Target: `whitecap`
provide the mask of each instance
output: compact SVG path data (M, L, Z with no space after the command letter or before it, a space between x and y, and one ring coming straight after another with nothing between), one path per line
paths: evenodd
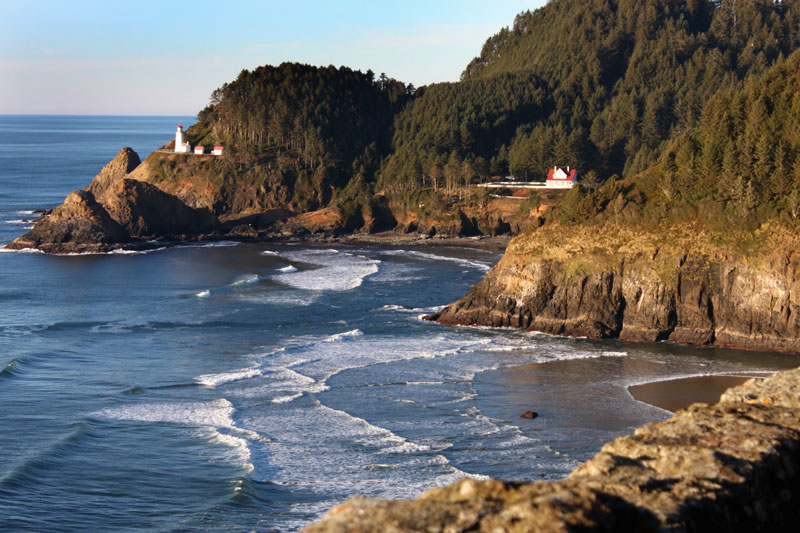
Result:
M291 395L282 396L272 399L271 402L277 404L287 403L296 399L302 396L303 394L301 391L300 393L290 394Z
M211 290L207 289L196 293L196 295L195 296L199 298L209 298L211 294Z
M202 375L195 378L194 381L199 384L211 387L216 387L220 385L249 378L263 375L263 370L257 367L251 367L247 368L220 373Z
M331 335L324 339L323 338L323 342L336 342L350 338L359 337L363 336L363 332L359 329L355 329L348 331Z
M229 285L229 287L235 287L252 284L257 282L260 280L260 276L256 274L249 274L238 277L234 282Z
M32 248L12 249L8 248L4 245L0 247L0 252L11 253L44 253L43 251L38 249Z
M274 280L286 285L299 289L311 291L342 291L351 290L361 286L365 278L378 272L380 261L362 256L348 253L340 253L335 250L306 250L284 254L287 258L293 261L312 264L319 268L279 274L272 276Z
M296 272L297 268L291 265L284 267L278 269L279 272L288 273Z
M237 246L241 244L241 242L235 241L226 241L221 241L208 242L197 245L200 247L228 247Z
M457 257L447 256L423 252L416 250L391 250L383 252L388 255L409 256L425 260L442 261L454 262L463 266L467 266L488 272L491 268L491 265L480 261Z

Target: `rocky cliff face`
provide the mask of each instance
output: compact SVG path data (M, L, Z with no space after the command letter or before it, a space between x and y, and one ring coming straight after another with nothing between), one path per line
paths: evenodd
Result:
M791 236L769 228L757 232L758 249L748 254L713 243L710 237L688 226L659 236L620 226L566 228L554 225L514 239L495 268L464 297L431 318L442 323L522 328L555 334L650 341L667 340L684 343L792 352L800 352L800 254Z
M214 230L217 224L216 217L207 210L191 208L177 198L162 191L153 185L127 178L141 164L138 156L131 148L123 148L113 160L109 162L85 189L70 193L63 204L41 217L31 231L6 245L9 249L37 248L49 253L75 253L102 252L121 247L132 248L149 247L147 240L152 238L180 240L203 234Z
M644 426L631 435L614 440L562 482L513 483L491 480L482 483L468 478L445 488L432 490L413 501L391 501L355 498L332 509L321 521L305 530L309 533L362 532L480 532L653 531L724 531L739 532L795 530L800 512L800 368L760 380L752 380L725 393L717 405L695 404L667 421Z

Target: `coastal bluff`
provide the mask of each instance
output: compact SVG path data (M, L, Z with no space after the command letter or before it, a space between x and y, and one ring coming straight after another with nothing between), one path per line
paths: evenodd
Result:
M643 426L630 435L613 440L563 481L526 483L464 479L450 486L428 491L415 500L387 500L354 498L335 507L321 520L306 529L306 533L427 532L504 532L633 531L637 532L678 531L793 531L800 516L800 368L775 374L765 379L752 379L725 392L716 405L694 404L666 421Z
M559 335L595 338L618 338L637 341L670 341L695 345L711 345L747 349L793 353L800 351L800 255L797 235L779 226L765 225L748 236L751 247L743 251L741 241L727 245L720 237L694 225L676 226L657 233L622 224L592 224L567 226L555 223L514 238L499 263L461 299L428 318L444 324L519 328Z
M125 147L101 170L86 188L71 192L62 204L41 216L31 231L7 244L8 249L38 249L48 253L98 253L120 248L127 249L138 249L155 247L148 240L156 238L163 239L184 240L213 231L219 225L216 217L208 210L190 207L173 195L164 192L154 185L129 177L141 164L138 154L130 148Z

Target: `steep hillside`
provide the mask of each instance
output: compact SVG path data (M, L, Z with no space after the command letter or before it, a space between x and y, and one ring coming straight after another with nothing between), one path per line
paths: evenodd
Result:
M499 264L466 296L433 318L445 323L519 327L559 334L625 338L635 340L666 340L800 353L800 206L798 199L800 157L798 99L800 92L800 51L736 91L724 89L708 105L699 126L676 139L656 166L637 176L607 182L595 189L575 188L549 216L546 225L513 240Z
M551 0L545 7L518 15L513 25L490 38L464 72L460 83L430 86L401 112L396 122L392 154L381 169L381 181L387 187L412 188L429 184L433 175L445 174L447 166L459 168L453 179L467 183L474 175L511 173L540 180L552 164L571 165L582 170L590 181L642 171L654 163L671 137L697 124L702 107L720 87L737 87L750 75L759 73L800 45L798 1L753 0L744 2L697 0Z

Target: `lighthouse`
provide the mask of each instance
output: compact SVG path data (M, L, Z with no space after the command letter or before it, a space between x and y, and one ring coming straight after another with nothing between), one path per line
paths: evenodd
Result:
M176 131L174 152L179 153L190 153L191 149L184 132L181 124L179 124Z

